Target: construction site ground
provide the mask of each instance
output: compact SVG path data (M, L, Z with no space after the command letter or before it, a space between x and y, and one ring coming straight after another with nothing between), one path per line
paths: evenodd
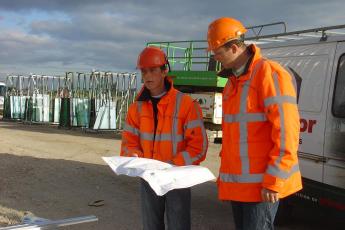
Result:
M96 222L82 224L66 227L70 229L118 229L141 229L141 218L138 179L125 176L116 176L108 166L103 161L101 157L118 155L121 141L120 137L121 133L112 132L89 132L79 129L68 130L49 125L24 124L19 122L8 122L0 120L0 226L20 223L24 214L34 215L40 217L55 220L81 216L94 215L100 219ZM192 187L192 229L234 229L230 203L217 200L217 189L214 181ZM302 207L294 208L293 215L287 216L278 229L332 229L329 222L317 213L305 212ZM217 177L219 165L219 159L218 154L222 145L210 143L206 161L202 165L208 167ZM105 205L97 206L89 206L96 200L103 200Z

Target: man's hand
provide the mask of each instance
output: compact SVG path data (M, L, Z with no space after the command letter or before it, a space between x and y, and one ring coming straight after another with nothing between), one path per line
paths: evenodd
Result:
M262 198L264 202L269 202L274 203L278 201L279 199L279 193L265 188L262 188L261 193Z

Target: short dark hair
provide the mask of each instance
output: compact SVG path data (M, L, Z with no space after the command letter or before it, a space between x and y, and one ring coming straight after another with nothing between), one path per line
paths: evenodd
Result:
M160 67L160 68L163 72L164 71L167 69L168 69L168 73L169 71L170 73L171 69L168 59L167 61L168 62Z
M165 71L167 69L167 65L165 64L161 66L160 65L160 69L163 71Z
M239 47L246 47L246 46L243 39L233 39L235 40L231 40L224 44L223 47L228 48L229 48L234 44Z

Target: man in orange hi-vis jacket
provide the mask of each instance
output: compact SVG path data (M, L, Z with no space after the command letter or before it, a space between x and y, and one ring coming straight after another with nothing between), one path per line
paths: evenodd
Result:
M198 103L194 101L191 97L182 93L174 88L171 80L166 77L168 70L169 63L165 54L161 49L154 47L147 47L140 54L138 58L137 67L141 72L144 85L135 101L129 108L122 136L121 156L135 156L154 159L180 166L189 165L197 165L205 159L208 146L207 137L203 122L201 109ZM157 196L146 181L141 180L141 196L142 206L143 228L147 230L165 229L164 218L164 212L166 212L168 224L168 229L191 229L191 193L190 188L172 190L163 196Z
M300 127L294 80L285 69L276 62L262 58L260 50L256 45L245 45L243 40L246 29L240 22L232 18L219 18L211 23L208 28L208 50L213 52L215 60L221 62L222 68L218 75L229 79L223 91L222 149L220 154L221 158L221 166L218 180L219 200L231 200L236 229L273 229L273 223L280 199L302 189L301 176L299 168L297 153L299 141L299 131Z

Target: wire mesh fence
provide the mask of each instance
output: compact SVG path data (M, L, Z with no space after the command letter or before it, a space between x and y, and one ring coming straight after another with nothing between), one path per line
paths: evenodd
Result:
M79 127L98 130L111 130L122 129L125 116L129 106L134 100L136 96L138 85L138 77L136 73L104 72L98 71L88 73L82 73L66 72L65 76L56 76L38 75L32 74L27 76L21 75L9 75L6 79L6 90L4 100L4 110L3 115L4 119L15 120L32 123L41 123L54 124L64 127Z

